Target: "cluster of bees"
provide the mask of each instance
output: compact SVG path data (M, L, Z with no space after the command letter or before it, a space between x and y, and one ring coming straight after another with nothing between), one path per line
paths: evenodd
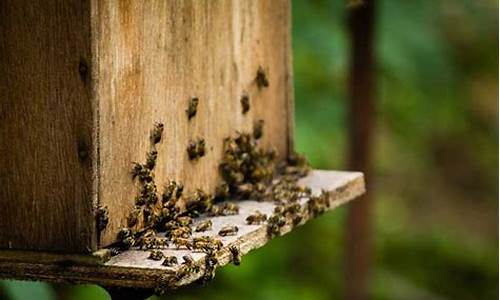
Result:
M169 267L180 265L175 276L166 276L168 282L161 283L159 293L166 287L172 287L186 276L193 273L198 273L203 266L204 272L201 281L206 282L212 279L219 263L218 257L223 246L221 240L208 236L193 236L193 232L204 232L212 229L211 219L205 219L194 224L193 219L205 213L210 216L225 216L239 214L239 206L233 202L221 202L228 199L235 200L250 199L260 201L274 201L277 205L271 217L257 211L246 217L246 223L250 225L266 224L270 236L280 235L281 229L287 225L295 226L301 223L306 216L316 216L324 212L329 206L328 196L325 192L318 196L311 196L311 189L299 185L298 180L308 174L309 167L304 157L293 153L283 162L276 162L277 152L273 149L264 150L257 144L263 135L264 120L259 120L254 123L253 133L239 133L234 137L229 137L223 140L223 157L219 166L221 180L212 195L199 189L188 195L184 195L184 185L174 181L167 181L160 195L155 182L154 174L158 153L155 146L161 141L163 125L157 122L150 134L151 148L147 154L145 164L134 163L132 177L140 183L140 189L135 201L136 205L130 213L127 222L128 227L122 228L118 235L118 249L126 249L133 247L150 251L148 259L162 261L162 265ZM190 255L183 256L181 263L175 256L165 256L161 250L171 245L183 249L205 253L205 261L198 265ZM187 149L189 159L195 160L205 154L205 141L200 138L189 142ZM260 89L270 85L263 68L259 68L255 81ZM234 225L226 225L217 232L221 237L237 235L239 228ZM186 113L189 120L197 114L198 98L191 98ZM238 247L232 245L228 248L235 266L241 263L241 254ZM242 96L241 101L243 115L251 108L248 96ZM298 200L307 198L307 204L302 206ZM134 228L144 228L139 232Z

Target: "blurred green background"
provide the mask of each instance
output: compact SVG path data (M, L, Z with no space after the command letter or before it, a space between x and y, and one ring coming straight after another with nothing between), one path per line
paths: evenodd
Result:
M373 264L369 289L370 299L498 299L498 2L493 0L391 1L377 1L376 30L377 87L374 169L371 191L374 202L373 244ZM293 1L293 40L296 106L296 137L298 150L306 154L315 168L346 169L346 139L347 85L350 51L346 20L348 10L345 0ZM169 295L168 299L337 299L342 296L345 264L345 245L344 240L346 208L341 208L299 228L294 232L245 257L240 267L228 266L220 269L213 283L204 287L194 286ZM0 298L12 300L31 299L110 299L101 287L91 285L54 287L44 283L0 281Z

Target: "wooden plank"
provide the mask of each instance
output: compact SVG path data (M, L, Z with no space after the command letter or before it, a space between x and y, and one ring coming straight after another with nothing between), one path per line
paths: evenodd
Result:
M13 278L31 280L43 280L55 282L86 283L95 283L107 286L154 288L175 276L178 268L163 267L160 262L147 259L148 251L129 250L114 257L102 265L91 266L71 263L67 259L59 263L52 261L45 263L33 261L29 262L22 262L10 260L4 256L0 255L0 278ZM221 238L224 244L224 248L218 255L218 259L221 266L230 262L231 256L228 248L231 244L238 246L243 254L263 246L272 239L267 235L266 225L246 225L245 218L256 210L271 215L275 205L270 202L240 201L240 214L235 216L212 217L213 229L202 234L215 236L220 228L226 224L237 225L239 229L238 235ZM303 184L311 187L314 193L318 193L323 189L329 192L331 206L330 209L334 209L340 205L364 193L364 181L362 173L353 172L321 171L317 170L302 180ZM177 250L173 248L169 248L162 251L167 255L175 255L181 261L183 255L190 253L201 267L200 271L184 278L176 282L176 286L186 285L200 278L204 271L203 262L205 253L192 253L186 250ZM282 235L294 229L290 226L283 228Z
M205 0L169 1L160 0L144 1L94 1L92 5L93 36L94 40L96 97L99 101L99 202L109 208L110 222L101 235L101 245L107 245L114 241L118 230L126 225L126 218L133 205L137 188L130 179L131 161L144 161L149 145L148 135L153 123L159 121L165 123L164 138L158 147L159 155L155 178L159 186L171 179L182 182L188 193L198 188L212 192L218 179L218 166L222 153L223 138L234 134L236 130L250 131L255 120L262 119L266 121L263 145L276 147L282 159L288 150L291 91L291 67L289 63L290 47L290 0L220 1ZM207 154L196 162L189 161L186 152L188 141L198 137L204 138L207 146ZM198 113L188 122L185 111L191 97L199 97ZM268 87L258 87L255 78L260 66L265 72L269 83ZM249 95L251 108L247 114L242 115L240 100L243 95Z
M0 4L0 186L0 248L89 252L97 249L92 215L93 143L92 131L93 117L90 72L90 2L83 0L56 1L2 0Z

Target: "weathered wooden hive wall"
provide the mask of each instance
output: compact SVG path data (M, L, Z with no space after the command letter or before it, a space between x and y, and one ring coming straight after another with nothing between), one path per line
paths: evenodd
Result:
M149 147L149 132L156 121L165 125L155 173L159 188L169 178L183 183L188 193L196 188L212 191L218 179L218 164L221 159L223 138L232 135L237 131L250 131L255 120L265 120L264 146L276 147L282 158L291 148L292 103L290 53L290 5L288 0L166 1L77 0L51 1L6 0L0 2L0 114L0 210L0 248L51 250L71 252L88 252L113 242L120 227L125 226L127 216L133 205L137 189L129 175L133 161L144 161ZM189 139L205 138L207 154L195 162L189 160L186 151ZM110 223L99 236L95 229L94 209L97 205L108 206ZM191 97L200 98L196 117L188 120L185 110ZM269 82L269 87L259 87L255 81L258 68L263 68ZM244 94L250 98L250 110L243 115L240 100Z

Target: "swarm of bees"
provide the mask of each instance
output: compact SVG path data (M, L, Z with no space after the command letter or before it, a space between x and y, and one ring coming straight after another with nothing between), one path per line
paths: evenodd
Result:
M257 211L245 218L248 225L259 225L267 221L267 229L270 236L280 235L283 227L287 225L294 226L300 224L306 216L316 216L324 212L329 206L328 193L323 193L319 196L311 196L311 189L299 185L297 181L308 173L309 167L304 157L293 153L283 162L276 162L277 150L260 148L258 142L263 136L264 120L259 120L254 123L253 133L237 133L235 137L225 138L223 145L223 157L219 166L221 180L212 195L199 189L185 196L183 184L169 180L159 191L155 181L154 171L158 157L157 144L162 141L163 124L156 123L150 133L151 150L146 153L146 163L133 163L132 178L139 184L139 190L135 200L135 206L128 215L127 226L119 230L116 252L133 247L150 251L148 258L154 260L163 260L162 265L170 267L180 264L175 256L164 256L160 249L173 245L178 249L187 249L192 251L205 253L204 272L201 281L206 282L213 278L218 265L217 254L223 247L223 243L218 239L207 236L193 236L193 232L202 232L211 230L212 222L208 219L196 223L191 219L205 213L211 216L226 216L239 214L239 205L233 202L217 203L228 199L237 200L250 199L260 201L272 201L278 205L270 217ZM161 285L170 286L189 274L200 272L200 265L195 262L191 256L185 255L174 279ZM205 141L200 138L189 142L187 152L190 160L195 160L205 155ZM234 225L228 225L218 230L218 235L223 237L237 235L239 228ZM256 80L259 87L267 87L269 83L263 68L258 69ZM192 97L186 111L189 120L196 115L198 99ZM232 245L229 249L234 264L238 265L241 261L240 249ZM249 97L242 97L242 112L247 112L249 108ZM299 199L308 199L306 206L300 206ZM142 232L136 229L143 228Z
M196 228L195 229L196 232L203 232L211 229L212 228L212 224L211 220L204 220L197 224Z

